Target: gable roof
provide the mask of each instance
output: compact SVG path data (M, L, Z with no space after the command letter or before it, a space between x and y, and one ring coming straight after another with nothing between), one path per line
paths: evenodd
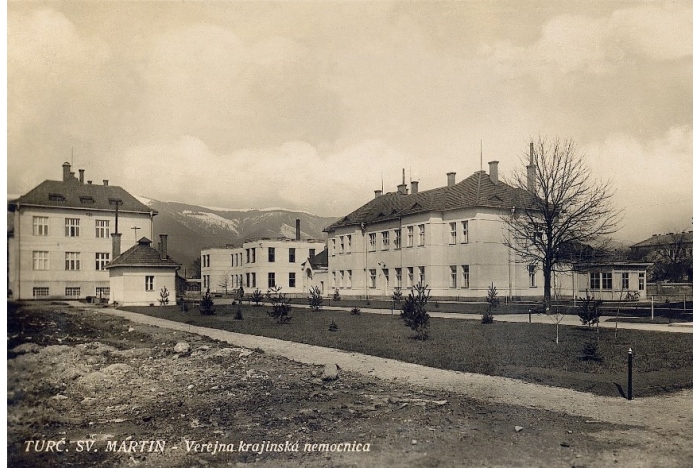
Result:
M404 194L397 192L393 192L382 195L372 200L356 210L325 228L325 232L332 231L338 227L361 224L365 224L398 218L407 215L435 211L444 211L456 209L476 207L488 207L504 209L510 209L514 207L528 208L531 195L527 191L515 188L503 182L494 183L485 171L478 171L455 185L441 187L413 194Z
M121 200L118 211L145 213L158 213L141 202L122 188L117 186L90 184L81 183L78 179L70 179L65 181L46 180L24 195L13 201L10 205L10 210L22 205L33 206L71 208L98 210L115 211L115 205L109 200Z
M322 268L328 268L328 251L329 250L325 249L319 253L308 259L308 263L312 270L316 270Z
M168 256L164 259L162 259L159 251L150 246L151 241L143 236L138 243L127 250L107 265L105 268L140 266L139 267L145 266L154 267L178 268L181 265L173 260Z

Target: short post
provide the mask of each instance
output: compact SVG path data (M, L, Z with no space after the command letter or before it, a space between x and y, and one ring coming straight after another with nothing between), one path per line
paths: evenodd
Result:
M528 323L531 323L531 318L532 310L530 307L528 310Z
M633 358L633 351L631 347L628 351L628 382L627 397L628 401L633 399L633 385L632 380Z
M686 313L686 295L684 292L683 299L683 312Z
M651 299L651 318L653 322L654 316L654 297L652 294Z

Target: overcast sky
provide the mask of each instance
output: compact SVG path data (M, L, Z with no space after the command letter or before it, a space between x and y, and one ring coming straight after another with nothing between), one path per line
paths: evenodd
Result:
M120 185L136 196L232 208L284 207L326 216L343 216L371 199L376 188L397 189L403 168L422 190L446 185L446 172L456 171L458 182L480 169L480 144L483 140L483 163L499 159L501 175L522 169L520 162L532 136L572 138L588 156L595 177L612 180L617 189L616 204L626 212L619 238L638 242L653 233L692 229L692 2L581 2L295 2L9 2L8 6L8 194L23 194L45 179L60 180L62 162L74 160L74 169L86 168L86 179Z

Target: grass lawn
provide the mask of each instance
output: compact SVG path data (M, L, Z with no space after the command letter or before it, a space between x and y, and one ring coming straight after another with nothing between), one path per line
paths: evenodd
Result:
M658 394L692 386L692 334L620 330L615 341L614 330L600 329L599 362L581 359L585 342L596 339L596 331L581 327L560 326L560 344L555 343L555 329L554 325L495 322L487 326L475 321L430 318L430 338L423 342L414 339L412 331L404 325L399 317L373 314L352 315L344 311L313 311L309 309L293 309L291 324L278 325L267 313L269 306L241 306L244 320L234 320L236 306L216 306L216 316L202 316L196 307L185 313L175 306L161 307L132 307L124 309L149 315L192 324L242 333L264 336L357 352L440 368L516 378L527 381L612 396L620 395L614 381L627 388L627 350L631 347L635 351L634 372L634 396ZM338 331L332 332L327 329L331 321L337 323Z

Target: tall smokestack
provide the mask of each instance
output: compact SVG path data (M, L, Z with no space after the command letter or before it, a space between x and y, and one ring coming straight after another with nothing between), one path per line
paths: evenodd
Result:
M121 253L121 233L113 233L111 234L112 240L112 261L114 261Z
M295 240L300 241L301 239L301 238L300 219L298 217L296 220L296 227L295 231L296 235L295 236Z
M418 192L418 181L411 181L411 194L419 193Z
M66 162L62 165L63 171L63 175L62 179L64 182L70 179L70 171L71 167L70 163Z
M527 190L532 193L534 193L535 189L536 167L534 163L534 144L532 141L530 144L530 164L526 167L527 171Z
M83 169L79 169L79 180L82 185L84 182L84 176L85 170Z
M447 186L450 187L454 186L455 184L455 182L456 172L448 172L447 175L447 182L448 180Z
M489 176L492 183L497 184L498 184L498 165L499 161L492 161L488 163L489 165Z
M159 235L160 239L159 248L160 258L164 260L167 259L167 234L161 234Z

